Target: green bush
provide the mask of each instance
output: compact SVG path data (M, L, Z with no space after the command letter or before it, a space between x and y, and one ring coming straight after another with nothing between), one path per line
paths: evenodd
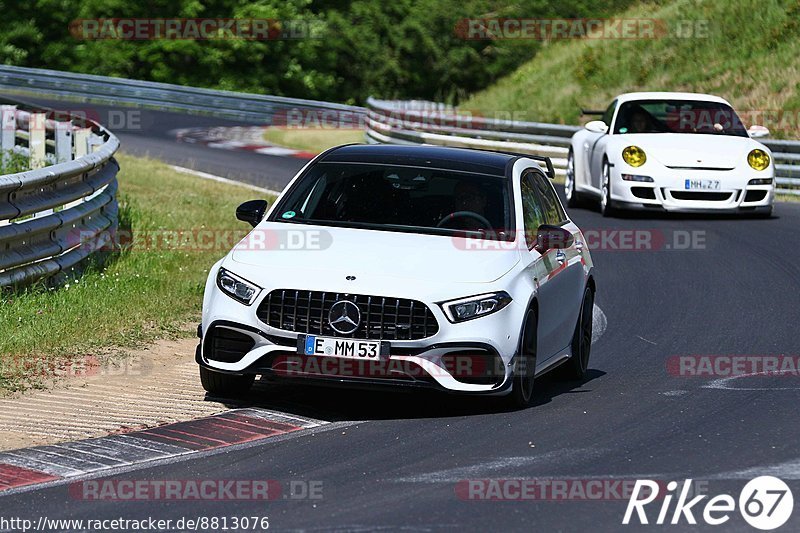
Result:
M507 17L536 18L603 16L613 14L632 0L608 0L599 7L589 0L564 0L558 3L542 0L519 0L512 5L496 0L396 0L388 3L363 0L312 1L308 0L217 0L205 3L194 0L155 0L147 2L125 2L121 0L33 0L26 2L0 0L4 23L0 31L0 62L12 64L215 88L361 104L367 96L435 99L456 102L459 98L486 87L536 54L540 43L533 40L466 41L455 32L456 25L465 18ZM258 18L310 22L322 28L313 38L259 41L237 40L78 40L69 33L70 21L82 19L131 17L156 18Z

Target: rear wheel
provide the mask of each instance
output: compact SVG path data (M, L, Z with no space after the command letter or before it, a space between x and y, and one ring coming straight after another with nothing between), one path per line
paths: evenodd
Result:
M537 338L537 318L534 310L529 309L526 314L520 346L516 359L511 393L506 398L509 405L515 408L524 408L530 406L533 396L536 360Z
M571 345L572 349L572 354L568 361L562 365L559 370L562 378L570 380L580 380L584 379L588 368L588 364L591 350L591 344L592 338L594 297L591 289L587 287L584 293L579 318L573 336Z
M209 393L224 396L238 396L247 393L251 387L255 379L255 375L239 375L217 372L201 366L200 369L200 377L203 388Z

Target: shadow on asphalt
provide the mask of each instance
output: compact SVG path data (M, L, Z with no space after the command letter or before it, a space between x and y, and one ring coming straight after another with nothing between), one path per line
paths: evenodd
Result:
M383 391L343 388L339 386L311 386L299 384L273 384L262 379L257 381L247 396L237 399L221 399L207 395L206 400L221 401L229 408L259 407L286 413L334 422L350 421L435 418L443 418L509 412L515 411L506 405L503 397L459 395L427 390L397 391ZM563 381L551 373L537 379L533 409L548 403L560 395L589 393L593 390L586 386L593 380L606 374L602 371L590 368L584 381Z

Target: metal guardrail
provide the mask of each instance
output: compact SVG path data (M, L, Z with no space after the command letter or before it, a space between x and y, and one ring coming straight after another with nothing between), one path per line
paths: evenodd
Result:
M89 102L136 106L160 110L190 112L268 125L273 124L273 119L280 111L295 110L320 112L314 118L324 118L324 113L329 112L337 123L358 125L366 111L361 107L310 100L198 88L170 84L40 69L0 65L0 88L42 95L64 97Z
M113 156L119 146L117 138L100 125L84 119L64 117L49 118L46 110L20 109L15 105L1 105L2 128L0 135L0 147L5 163L11 159L11 153L21 154L30 164L31 170L0 176L0 287L24 285L42 278L65 276L97 251L108 249L111 238L118 226L117 182L116 177L119 167Z
M368 141L377 143L430 144L459 147L502 150L551 157L557 176L564 176L570 139L574 133L580 130L579 126L491 119L459 115L454 108L441 104L422 101L387 101L369 98L367 102L367 115L365 121L365 133ZM800 196L800 141L760 139L773 153L776 170L777 193Z

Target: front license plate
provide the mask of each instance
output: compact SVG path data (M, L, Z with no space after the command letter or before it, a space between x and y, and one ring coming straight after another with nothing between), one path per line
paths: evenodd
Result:
M706 179L685 179L685 190L719 190L721 186L720 180Z
M308 356L325 356L364 359L378 359L382 353L380 341L371 341L331 338L307 335L302 346L302 353Z

